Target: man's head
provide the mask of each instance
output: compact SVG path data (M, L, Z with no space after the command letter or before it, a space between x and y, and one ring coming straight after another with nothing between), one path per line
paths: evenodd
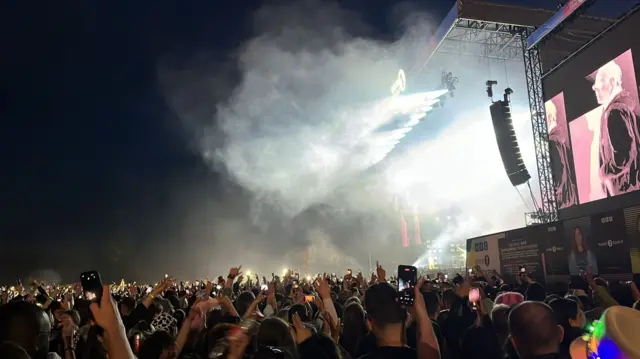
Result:
M508 320L510 337L512 343L521 358L524 359L539 355L557 353L564 334L563 328L559 325L551 308L546 304L542 302L532 301L525 301L513 307L509 314Z
M439 311L440 307L440 299L436 293L431 291L422 292L424 300L427 313L430 318L435 318Z
M538 301L542 302L545 300L546 296L545 288L541 284L537 282L532 282L528 287L526 291L526 295L525 296L527 301Z
M376 337L391 327L398 326L401 330L406 317L406 311L400 307L396 300L396 289L387 283L378 283L368 288L365 295L365 308L367 312L367 319Z
M125 297L119 303L119 309L122 316L125 317L129 315L135 309L136 305L136 303L134 299L130 297Z
M620 67L612 60L598 69L592 89L594 90L598 104L607 104L611 99L622 87L622 72Z
M442 309L450 309L452 306L457 297L455 291L451 289L446 289L442 294Z
M235 307L237 311L240 316L244 316L244 315L251 305L255 298L254 294L252 292L246 291L247 292L242 292L236 299L235 303Z
M551 132L557 125L557 109L554 103L550 100L545 103L545 108L546 116L547 120L548 132Z
M0 307L0 342L9 341L13 342L19 345L23 348L33 357L39 352L44 352L48 351L49 341L49 336L51 329L51 323L47 314L40 308L33 304L26 302L11 302Z

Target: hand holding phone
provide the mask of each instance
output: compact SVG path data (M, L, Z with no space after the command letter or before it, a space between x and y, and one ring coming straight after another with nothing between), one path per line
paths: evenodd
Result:
M469 302L476 304L480 299L480 295L479 290L478 288L471 288L469 291Z
M98 271L90 271L81 273L80 277L81 279L81 283L85 297L88 300L100 303L103 293L103 284L100 275Z
M417 283L417 269L415 266L399 265L398 268L398 284L399 304L407 306L412 306L414 302L415 298L414 294L414 290Z

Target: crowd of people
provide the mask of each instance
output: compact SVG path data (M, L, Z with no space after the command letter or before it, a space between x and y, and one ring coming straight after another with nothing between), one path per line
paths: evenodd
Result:
M498 359L552 359L559 358L640 359L640 353L640 292L633 283L607 282L588 274L572 278L564 289L552 292L523 273L512 283L507 283L496 271L484 272L478 268L471 273L420 279L410 291L414 298L412 306L401 304L394 276L389 276L379 264L372 276L348 273L341 278L324 274L300 279L292 270L283 276L269 278L244 274L241 267L230 269L226 278L182 283L168 278L151 286L134 283L104 286L99 293L89 293L80 286L59 286L36 283L32 286L17 285L11 294L5 289L0 308L0 358L94 358L125 359L218 358L293 359L382 358L456 359L461 358Z

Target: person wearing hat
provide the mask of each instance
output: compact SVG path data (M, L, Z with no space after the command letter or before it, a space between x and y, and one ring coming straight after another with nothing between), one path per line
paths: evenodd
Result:
M640 311L631 308L619 306L614 306L607 309L603 314L599 321L593 323L590 329L590 333L573 341L570 347L571 359L640 359L640 332L637 327L640 322Z

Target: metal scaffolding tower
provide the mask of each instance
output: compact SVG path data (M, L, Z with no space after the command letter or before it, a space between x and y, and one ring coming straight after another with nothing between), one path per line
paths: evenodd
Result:
M531 33L531 29L525 29L521 35L521 44L523 52L525 72L528 94L533 133L534 145L540 186L541 198L541 206L535 213L529 214L531 221L526 224L545 223L552 222L558 220L558 216L557 205L549 152L548 131L545 110L542 86L542 69L540 51L538 46L534 46L527 50L527 38Z
M412 72L421 72L434 55L440 53L454 55L458 57L474 57L481 61L492 59L503 61L524 61L524 65L533 133L536 160L541 196L541 206L532 213L527 213L525 217L527 225L537 223L545 223L554 221L558 219L557 207L555 199L555 192L549 157L549 148L547 127L542 88L542 71L540 51L537 46L527 50L527 38L534 32L534 26L527 25L509 24L504 21L487 21L485 12L476 7L463 13L464 2L459 1L450 11L443 21L430 42L425 56L416 63Z

